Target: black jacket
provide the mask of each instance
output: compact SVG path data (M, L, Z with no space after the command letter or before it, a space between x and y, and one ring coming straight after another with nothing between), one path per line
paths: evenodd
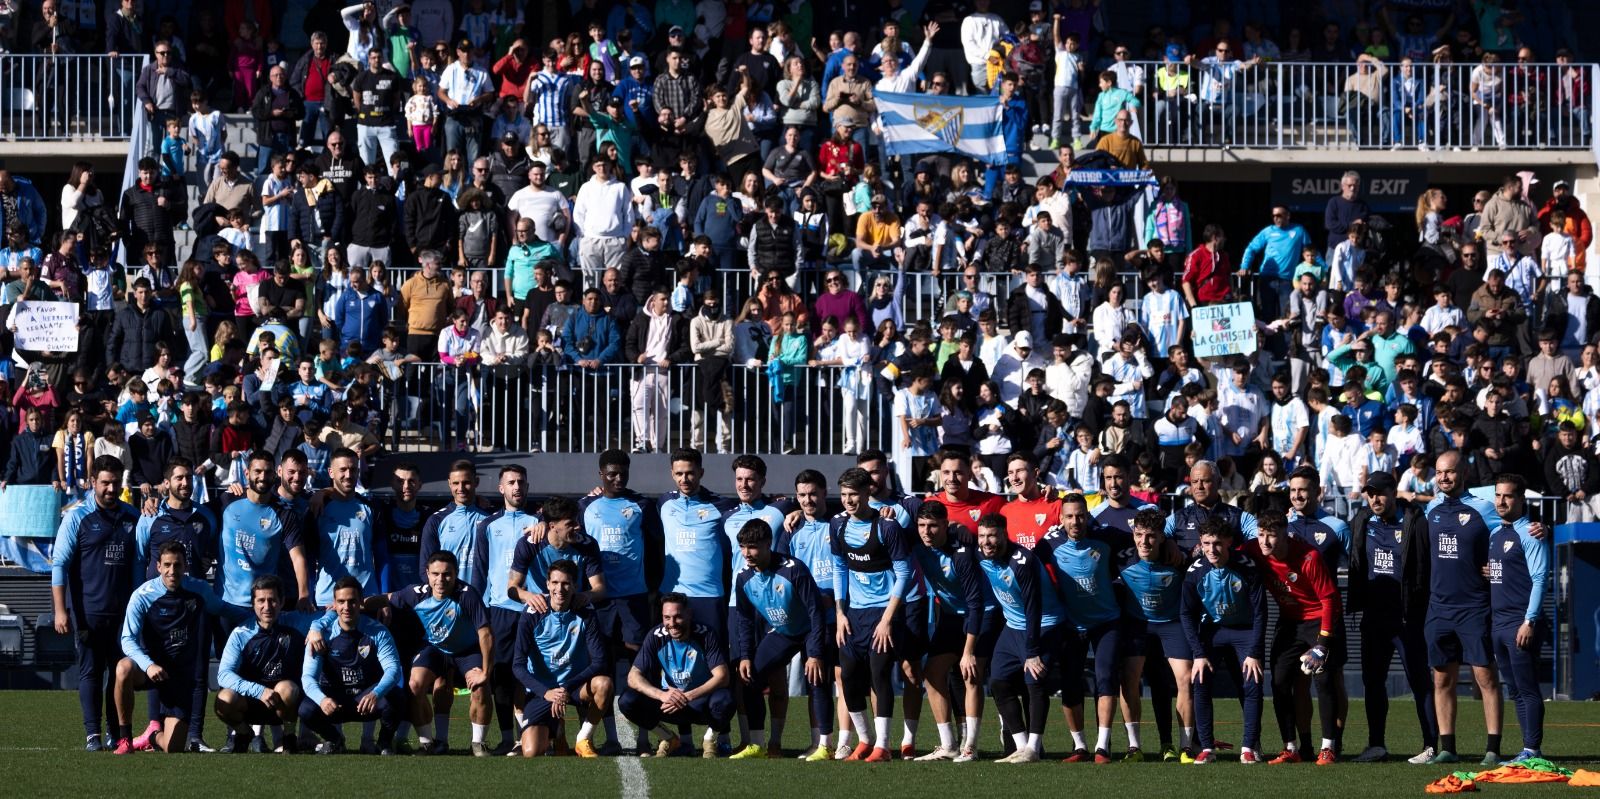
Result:
M390 247L395 244L395 227L399 205L392 190L369 189L362 185L350 198L348 243L370 248Z
M345 226L347 219L344 199L337 190L323 191L318 197L314 207L309 204L306 189L298 186L290 199L288 224L286 231L289 239L302 241L308 245L320 245L324 236L336 242L343 242L346 238Z
M107 341L107 363L122 363L130 372L139 373L156 363L156 346L163 341L174 348L174 352L181 352L182 348L177 346L178 338L170 314L153 306L142 312L131 302L117 311Z
M24 430L12 440L2 479L9 485L47 485L55 479L56 460L50 435L43 432L36 434Z
M1030 305L1026 295L1026 283L1017 286L1009 295L1006 306L1006 324L1012 336L1022 331L1032 330ZM1050 339L1061 332L1065 316L1065 311L1059 299L1048 288L1040 288L1046 299L1046 307L1044 327L1044 341L1035 343L1036 348L1047 345Z
M171 185L159 181L147 190L136 183L123 192L118 214L129 262L135 264L142 263L143 246L151 242L169 249L174 245L174 214L185 200ZM158 202L163 196L168 204L163 208Z
M447 252L452 250L458 226L455 206L448 194L441 189L418 186L407 198L404 205L404 215L407 240L411 247L418 249L435 249Z
M217 463L222 462L220 446L220 431L213 425L206 421L191 423L184 421L180 418L170 428L177 455L187 458L192 462L197 470L201 464L207 460Z
M1369 523L1373 516L1370 508L1362 507L1351 520L1347 610L1351 613L1370 611L1381 613L1395 613L1409 621L1418 618L1428 605L1430 565L1425 516L1421 507L1404 500L1396 500L1398 513L1403 514L1400 529L1403 540L1396 566L1404 590L1404 607L1396 609L1368 607L1367 557L1366 542Z
M675 312L669 312L670 326L667 349L667 359L676 364L693 361L693 354L689 346L689 325L687 319ZM635 364L647 347L651 317L641 312L636 316L628 329L624 342L624 356L629 364Z
M642 308L653 292L661 288L667 288L671 283L666 254L659 249L654 252L647 252L641 247L635 246L629 253L626 260L621 264L622 280L627 285L637 304Z
M301 94L291 87L286 87L282 95L278 95L270 84L259 90L251 105L251 115L256 120L258 141L267 142L274 133L283 133L292 138L295 134L299 123L304 118L304 103ZM276 107L285 109L285 113L275 117L271 112Z
M1568 295L1564 292L1549 294L1546 301L1545 326L1564 336L1568 326L1569 306ZM1589 287L1585 286L1582 293L1587 299L1583 313L1584 330L1587 334L1585 344L1600 341L1600 299L1595 296Z
M149 439L137 432L128 439L129 473L129 485L136 488L142 484L159 485L162 481L162 471L174 455L174 447L171 439L167 433L159 430Z

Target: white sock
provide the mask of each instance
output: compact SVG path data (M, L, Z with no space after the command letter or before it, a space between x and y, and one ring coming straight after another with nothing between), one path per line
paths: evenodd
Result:
M434 738L434 723L430 722L426 724L416 725L416 729L419 742L425 745L431 743Z
M1028 745L1028 734L1024 732L1012 733L1012 740L1017 750L1024 750Z
M954 725L947 722L945 723L937 723L936 726L940 742L940 747L946 749L950 749L954 747Z
M1196 732L1194 727L1182 727L1180 735L1180 744L1182 748L1187 749L1195 745L1196 741Z
M375 739L374 736L375 722L369 721L362 723L362 732L361 739L363 747L373 744Z
M714 741L719 737L715 731L708 727L703 736L703 741Z
M766 744L766 735L764 730L756 730L752 729L748 733L745 738L748 743L763 748Z
M612 716L605 716L602 721L603 725L608 741L615 742L619 742L618 731L616 718L613 714Z
M1321 749L1329 750L1333 750L1335 745L1333 739L1321 738Z
M902 747L913 745L919 724L919 719L916 720L908 719L903 721L903 726Z
M784 728L786 725L786 718L773 717L770 722L771 735L770 738L771 743L774 748L781 748L781 744L783 737Z
M1097 733L1096 750L1108 750L1110 745L1111 727L1097 727Z
M1036 752L1040 750L1040 734L1028 733L1025 740L1029 749Z
M471 723L472 743L478 744L482 744L487 734L488 724Z
M874 747L879 748L888 748L889 742L889 733L891 718L887 717L877 717L875 716L873 720L873 731L874 735L873 742Z
M581 724L577 734L577 740L591 740L594 727L593 723L586 720Z
M262 735L263 729L265 729L264 725L258 725L251 725L250 729L255 736L259 737Z
M831 749L830 736L831 735L819 733L815 742L814 748L819 747L826 751L827 750Z
M981 717L971 716L964 717L962 742L963 749L976 746L976 741L978 737Z
M1290 741L1285 743L1285 750L1287 751L1294 752L1298 751L1298 741Z
M439 715L435 717L434 724L436 728L437 732L436 740L447 743L449 736L450 719L448 715Z
M1082 730L1071 731L1071 735L1075 750L1082 750L1087 748L1084 733Z
M1140 737L1140 725L1136 723L1125 723L1125 728L1128 738L1129 748L1141 748Z
M841 746L849 746L850 743L851 731L848 727L848 719L846 719L846 726L837 731L838 744Z
M849 715L851 725L861 742L865 743L869 741L871 731L866 720L866 715L864 711L851 711Z

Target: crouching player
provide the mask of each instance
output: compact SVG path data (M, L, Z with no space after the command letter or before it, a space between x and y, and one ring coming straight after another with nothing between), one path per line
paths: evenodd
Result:
M164 727L152 743L165 752L181 751L187 734L198 682L204 679L209 656L201 634L208 614L225 615L232 610L203 582L187 575L185 549L181 543L169 540L158 549L159 577L147 581L133 593L124 618L120 641L124 656L117 666L114 693L118 722L116 754L133 753L131 722L135 692L150 687L156 688L158 706L155 713Z
M648 632L628 675L628 686L616 703L626 718L642 730L655 730L661 737L656 755L663 758L688 749L689 742L667 728L667 724L677 725L702 724L708 726L702 745L703 758L714 759L717 755L717 735L727 735L729 723L736 711L722 642L711 629L694 621L690 598L672 591L661 597L661 624Z
M265 750L264 740L256 738L255 726L270 726L284 753L293 755L297 750L298 711L302 694L298 681L303 667L306 633L319 616L282 610L283 582L277 575L261 575L252 583L251 596L254 619L234 629L227 639L218 668L219 691L215 703L215 714L234 734L222 751L236 753Z
M546 583L548 609L538 611L529 606L517 622L512 672L526 694L521 745L523 757L536 757L549 749L552 731L564 720L567 705L581 703L583 719L577 738L577 751L593 758L592 731L610 702L613 684L607 672L610 661L600 629L591 610L575 608L580 569L573 561L562 559L548 565Z
M748 519L736 535L746 567L735 578L736 613L734 627L734 647L750 730L749 745L732 756L733 760L766 757L781 757L782 733L788 705L787 664L803 649L806 681L813 687L811 707L813 715L824 723L831 721L832 695L820 687L831 681L832 664L826 656L825 627L819 590L804 563L772 552L772 527L763 519ZM772 736L770 746L764 734L765 710L762 694L768 694L772 718ZM812 753L826 760L826 748L818 747Z
M1188 570L1184 583L1181 618L1185 635L1193 655L1192 680L1199 739L1195 765L1207 765L1215 762L1212 693L1212 661L1225 655L1237 659L1242 672L1241 699L1245 735L1239 761L1249 766L1261 762L1258 755L1262 704L1262 683L1267 613L1266 594L1252 560L1233 551L1235 531L1228 521L1215 516L1199 523L1200 556Z
M307 651L300 677L305 697L299 702L299 716L305 727L323 739L316 749L317 754L339 754L346 749L341 725L347 722L379 720L380 726L377 744L379 755L392 755L394 734L403 712L402 696L394 690L401 685L401 664L392 635L377 620L364 616L361 582L348 574L335 582L333 616L316 620L307 634Z

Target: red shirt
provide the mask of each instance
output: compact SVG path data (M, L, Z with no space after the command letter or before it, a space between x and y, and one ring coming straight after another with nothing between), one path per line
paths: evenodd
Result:
M863 151L859 143L848 141L845 145L831 139L821 145L818 159L821 175L839 177L843 172L843 166L846 162L853 164L858 174L864 167Z
M1205 246L1199 246L1186 257L1184 272L1181 279L1182 283L1194 286L1197 299L1203 303L1221 302L1227 299L1231 293L1231 278L1232 270L1226 251L1219 249L1214 253Z
M968 492L968 502L958 503L947 498L944 493L930 494L925 501L945 505L950 524L960 524L976 535L978 519L992 513L1002 513L1006 503L1002 496L985 492L973 490Z
M1012 543L1030 551L1047 530L1059 523L1062 503L1059 494L1046 488L1039 497L1030 501L1018 496L1006 503L1000 512L1007 522L1007 534Z
M310 102L323 102L325 98L328 75L332 65L332 59L328 57L318 59L312 55L308 60L308 66L302 94L305 101Z
M1255 561L1268 589L1278 603L1281 616L1296 622L1320 619L1322 633L1327 636L1339 630L1341 603L1333 576L1328 572L1320 555L1312 545L1299 539L1283 539L1289 546L1283 561L1264 556L1258 540L1250 540L1241 551Z

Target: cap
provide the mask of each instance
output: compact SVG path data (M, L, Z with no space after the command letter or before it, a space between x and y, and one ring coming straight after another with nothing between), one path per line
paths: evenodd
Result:
M419 174L423 178L442 174L442 170L438 164L430 163L422 168Z
M888 200L886 196L882 194L873 194L870 201L873 206L882 205L887 205Z
M515 132L507 131L501 138L501 142L509 144L517 144L521 141Z
M646 62L642 56L636 55L629 59L628 65L631 67L636 66L644 66Z
M1031 333L1025 330L1016 334L1012 341L1014 347L1020 349L1032 349L1033 344Z
M1383 471L1374 471L1368 474L1365 488L1366 492L1394 492L1397 488L1397 482L1395 477L1390 473Z
M1565 188L1570 189L1570 185L1569 182L1563 179L1564 180L1557 180L1552 186L1552 190L1560 188Z
M1183 59L1183 49L1180 45L1174 44L1169 44L1165 50L1165 60L1175 62Z
M465 37L462 37L456 41L454 46L456 50L471 50L473 46L471 40Z
M674 25L669 28L667 33L669 36L674 35L683 35L685 31L680 25Z

